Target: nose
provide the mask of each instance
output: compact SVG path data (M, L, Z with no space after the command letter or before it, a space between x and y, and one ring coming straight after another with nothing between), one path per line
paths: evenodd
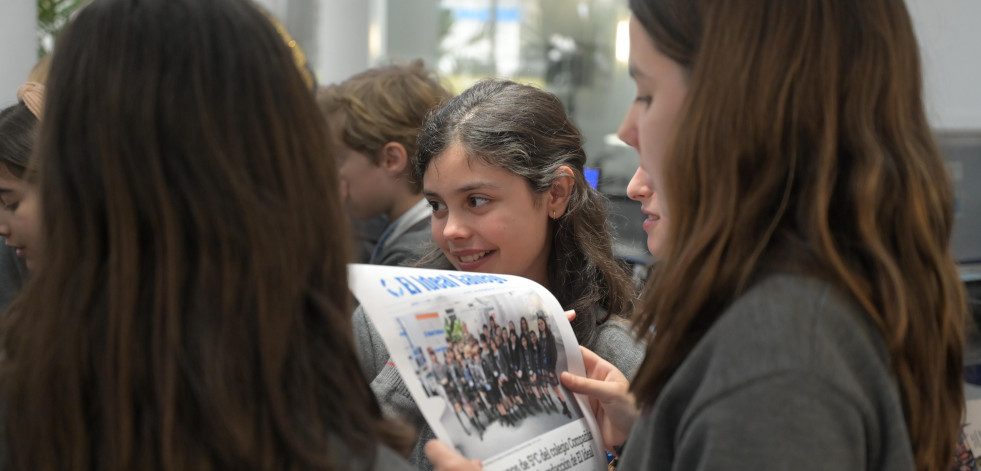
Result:
M640 201L650 197L653 192L651 189L650 177L643 168L638 167L628 184L627 189L627 194L630 199Z
M4 221L0 221L0 236L7 237L9 237L10 233L10 227L6 220L2 220Z
M617 135L624 143L636 149L638 148L637 131L636 120L635 113L638 107L634 105L632 105L625 116L618 130Z
M467 218L461 215L450 212L445 219L445 224L442 230L443 237L447 240L459 240L468 238L472 233L468 224Z

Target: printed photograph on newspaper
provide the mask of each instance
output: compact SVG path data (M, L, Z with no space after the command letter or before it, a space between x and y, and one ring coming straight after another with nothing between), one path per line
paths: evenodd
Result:
M381 335L399 372L437 438L451 444L466 457L481 460L488 471L540 469L545 470L606 470L605 454L600 445L595 420L584 397L575 396L558 381L561 371L585 374L576 338L560 304L545 288L528 279L514 276L411 268L353 264L349 266L350 288Z

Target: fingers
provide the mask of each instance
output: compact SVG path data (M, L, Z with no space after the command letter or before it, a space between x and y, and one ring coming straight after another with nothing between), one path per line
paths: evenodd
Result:
M570 322L574 320L576 316L576 314L575 310L567 310L569 311L564 311L564 313Z
M438 440L431 440L424 446L424 451L427 457L432 463L436 471L456 471L479 470L483 469L479 460L469 460L444 443Z
M614 382L592 379L585 377L578 376L568 372L563 372L560 379L563 385L568 389L575 393L584 394L593 398L604 402L619 401L624 401L627 393L627 384L620 382Z

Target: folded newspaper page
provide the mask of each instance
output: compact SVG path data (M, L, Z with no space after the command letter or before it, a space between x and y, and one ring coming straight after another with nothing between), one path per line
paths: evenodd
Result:
M975 399L966 401L965 419L962 428L962 432L959 440L955 447L955 464L952 469L955 471L976 471L981 470L981 399Z
M560 305L548 290L531 280L515 276L413 268L349 264L350 288L382 335L394 363L438 439L451 444L467 458L483 460L484 468L490 471L545 470L606 470L606 462L595 420L584 396L575 396L557 380L562 370L584 375L585 371L575 335Z

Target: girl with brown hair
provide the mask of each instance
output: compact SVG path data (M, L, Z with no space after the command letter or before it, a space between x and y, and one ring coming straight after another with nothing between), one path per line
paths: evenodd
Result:
M60 37L51 67L37 157L43 248L38 267L3 321L0 381L4 470L261 470L401 469L408 466L392 449L405 450L412 437L383 417L357 365L351 332L345 269L347 241L335 170L323 132L324 120L287 47L263 13L245 0L95 0L82 9Z
M413 166L416 178L423 182L423 192L432 209L432 236L438 250L426 263L468 271L517 275L532 279L550 290L564 307L576 311L572 326L578 341L631 375L639 363L644 347L630 332L626 318L632 314L635 295L628 273L613 255L611 233L603 196L587 184L583 173L586 157L581 134L555 96L543 90L505 80L485 80L472 86L430 116L421 134ZM385 366L388 351L361 349L363 361L376 367L372 387L378 397L384 397L391 412L419 423L423 438L433 437L393 366ZM528 384L530 374L521 374L528 394L541 395L538 381ZM531 343L528 319L522 319L519 339ZM412 458L424 469L430 468L420 447ZM359 339L359 345L378 346L382 342ZM512 361L533 361L521 353ZM356 328L356 332L370 332L371 328ZM537 370L539 361L529 363Z
M963 289L949 251L954 204L952 188L925 117L917 42L903 0L632 0L630 71L638 92L619 133L623 140L638 150L640 164L634 181L657 194L670 221L660 258L635 321L639 332L656 335L632 384L613 366L584 349L589 379L563 373L561 380L572 390L590 395L607 449L620 453L622 469L818 469L939 471L949 469L963 411L962 361L966 312ZM446 469L466 469L470 464L436 441L427 447L431 459Z

